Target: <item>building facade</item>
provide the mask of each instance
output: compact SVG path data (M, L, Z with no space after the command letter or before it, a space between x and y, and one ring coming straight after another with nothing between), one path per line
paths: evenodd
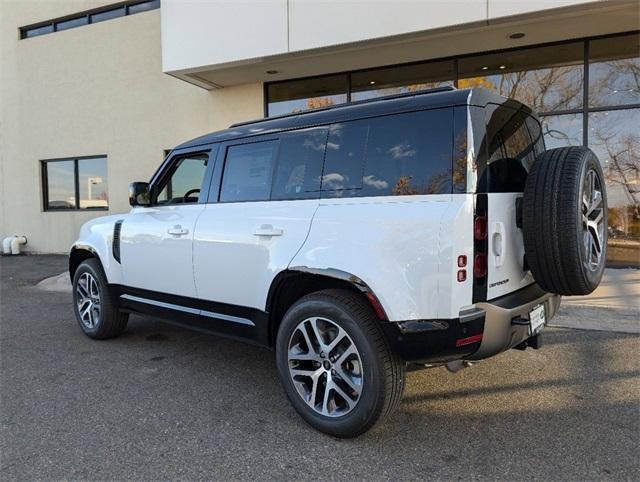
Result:
M588 144L600 158L609 184L610 263L620 265L640 265L640 14L637 1L505 0L322 1L318 0L255 0L244 2L225 0L136 0L116 3L102 0L2 0L0 8L0 236L17 234L28 236L27 252L66 252L83 222L95 216L128 211L127 185L134 180L148 180L172 145L239 121L445 85L461 87L482 86L516 98L531 106L541 117L548 147Z

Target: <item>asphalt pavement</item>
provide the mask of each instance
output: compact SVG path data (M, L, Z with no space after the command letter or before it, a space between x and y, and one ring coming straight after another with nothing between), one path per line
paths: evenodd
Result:
M356 479L451 479L640 480L640 337L633 333L555 328L545 328L542 350L511 351L452 375L442 368L410 373L400 410L384 424L358 439L336 440L312 430L295 414L279 384L271 351L181 329L140 317L132 317L126 334L109 342L86 339L75 322L68 293L38 289L33 285L64 270L67 259L57 256L25 256L0 259L0 480L101 479L194 479L225 480Z

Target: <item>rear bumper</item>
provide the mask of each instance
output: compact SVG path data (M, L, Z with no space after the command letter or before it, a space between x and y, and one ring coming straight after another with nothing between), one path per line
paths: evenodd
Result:
M488 302L476 303L476 309L484 311L485 315L485 320L482 338L479 348L471 355L464 358L471 360L478 360L490 357L520 344L531 336L529 325L524 321L529 319L529 312L535 307L543 304L545 308L546 320L553 318L557 312L561 301L561 296L545 292L535 283L525 288Z
M520 344L531 336L527 321L530 310L541 304L545 305L546 320L552 319L559 308L561 297L544 291L536 283L510 294L487 302L477 303L473 309L461 312L459 318L442 320L417 320L383 323L383 329L392 349L407 362L424 363L440 363L459 359L478 360L490 357Z

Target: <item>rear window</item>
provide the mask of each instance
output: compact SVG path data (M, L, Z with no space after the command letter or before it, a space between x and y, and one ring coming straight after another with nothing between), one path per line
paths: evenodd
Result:
M370 119L340 123L331 126L327 146L325 165L322 178L322 197L414 195L450 193L452 184L453 109L432 110L392 115Z
M523 192L527 174L535 159L536 155L544 149L540 127L537 121L524 111L504 106L486 107L487 119L487 151L488 163L487 168L482 175L486 178L480 180L480 185L486 186L488 192Z

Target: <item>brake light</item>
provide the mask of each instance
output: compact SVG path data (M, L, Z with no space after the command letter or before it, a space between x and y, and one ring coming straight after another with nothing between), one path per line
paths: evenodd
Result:
M475 278L481 278L487 275L487 257L486 253L479 253L474 256L474 262L473 271Z
M457 264L459 268L463 268L466 267L467 263L467 256L465 255L459 255L457 259Z
M479 333L481 334L474 335L469 337L456 340L456 344L455 342L456 347L459 347L475 343L481 342L483 338L483 333Z
M466 270L462 269L457 271L457 280L458 282L462 282L466 281L467 276L466 274Z
M475 240L483 240L487 238L488 231L487 226L487 218L484 216L477 216L474 221L474 236Z

